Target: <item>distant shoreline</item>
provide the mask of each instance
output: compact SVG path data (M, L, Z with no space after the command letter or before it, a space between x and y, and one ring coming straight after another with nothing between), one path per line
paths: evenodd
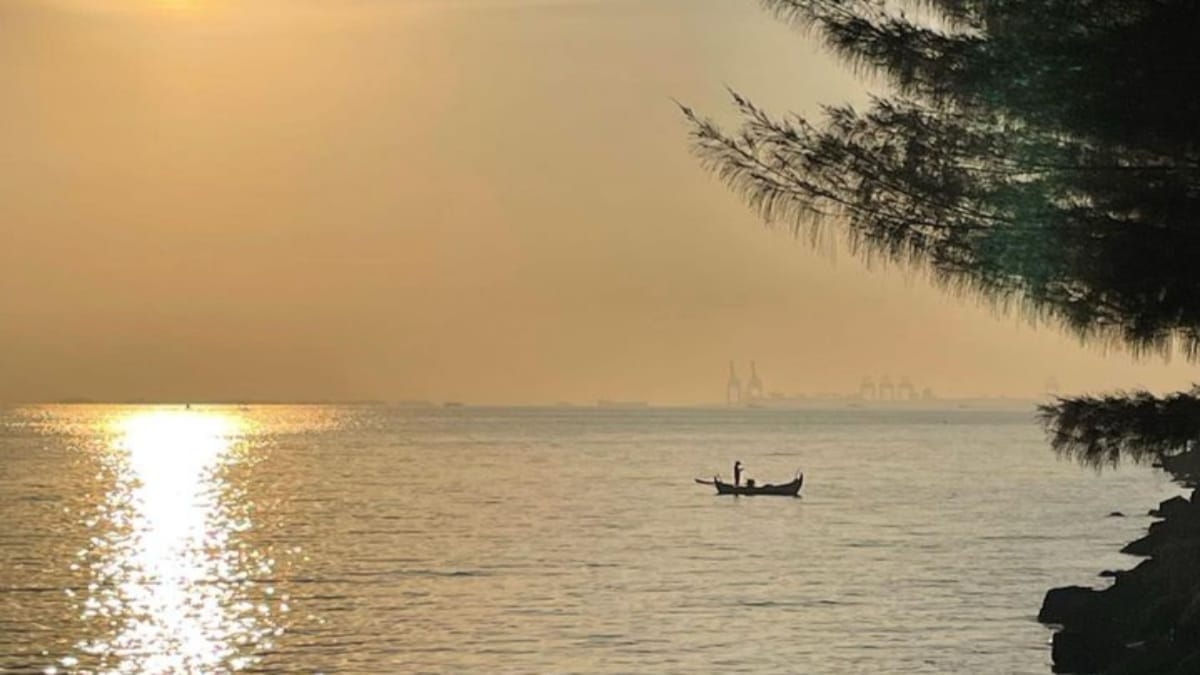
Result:
M476 403L453 401L395 401L364 399L359 400L317 399L276 400L254 399L175 400L121 399L109 400L74 398L54 400L0 402L4 406L275 406L363 406L405 409L439 409L460 410L465 408L586 410L611 411L678 410L725 411L850 410L879 411L915 410L1004 410L1031 409L1046 400L997 397L993 398L945 398L928 400L882 401L842 398L818 398L757 401L751 404L693 403L618 402L614 401L525 403Z

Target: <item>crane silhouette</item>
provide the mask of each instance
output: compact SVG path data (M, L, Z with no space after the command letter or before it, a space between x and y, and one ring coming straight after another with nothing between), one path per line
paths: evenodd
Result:
M751 376L746 388L746 399L749 402L764 398L764 388L762 382L757 374L755 361L751 361Z
M727 404L733 405L741 403L742 395L742 387L741 382L736 374L733 361L729 362L729 378L727 384Z
M862 379L859 390L860 396L864 399L871 400L876 398L878 394L878 390L874 381L871 377L867 376Z

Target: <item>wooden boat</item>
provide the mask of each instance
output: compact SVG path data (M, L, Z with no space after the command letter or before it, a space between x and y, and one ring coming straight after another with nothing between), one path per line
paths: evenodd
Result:
M695 479L697 483L715 486L718 495L742 495L746 496L759 495L786 496L797 497L803 482L803 473L799 473L790 483L775 485L769 484L757 485L750 479L747 484L738 486L724 482L716 478L710 481L699 479Z

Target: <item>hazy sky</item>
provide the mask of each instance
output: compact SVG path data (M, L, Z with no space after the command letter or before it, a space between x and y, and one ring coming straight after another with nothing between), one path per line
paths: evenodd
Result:
M774 110L814 111L818 103L863 99L864 89L803 36L774 21L752 0L2 0L0 18L0 400L95 398L450 398L493 403L633 398L664 402L710 402L722 398L728 361L756 361L769 389L787 393L854 390L864 375L906 377L943 395L1035 395L1051 375L1069 392L1131 386L1182 387L1197 378L1196 366L1101 353L1045 327L1035 329L887 270L867 269L846 253L830 257L760 225L741 203L697 166L672 97L727 120L726 83Z

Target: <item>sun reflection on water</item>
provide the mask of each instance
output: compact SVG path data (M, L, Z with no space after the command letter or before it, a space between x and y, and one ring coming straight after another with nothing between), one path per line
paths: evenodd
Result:
M238 670L251 666L281 629L274 625L271 604L265 601L273 590L262 580L270 578L272 560L244 544L238 536L251 527L249 504L224 478L229 469L243 460L240 441L249 423L246 419L226 412L155 409L125 414L113 420L105 464L115 477L89 548L80 555L91 562L92 579L81 607L83 618L100 629L76 648L104 672L137 673L203 673Z

